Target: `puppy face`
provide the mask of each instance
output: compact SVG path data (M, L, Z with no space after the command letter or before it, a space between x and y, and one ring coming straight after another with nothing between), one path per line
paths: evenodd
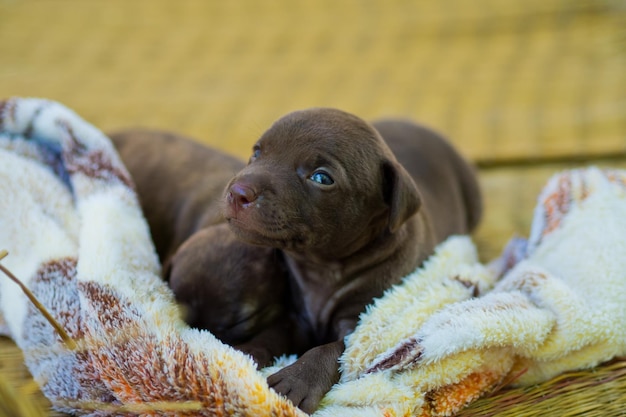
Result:
M226 189L224 214L234 232L244 241L294 252L305 252L327 258L345 257L357 251L386 230L393 231L418 209L419 196L414 183L404 169L399 165L378 133L367 123L353 115L334 109L311 109L291 113L277 121L255 144L248 165L230 181Z

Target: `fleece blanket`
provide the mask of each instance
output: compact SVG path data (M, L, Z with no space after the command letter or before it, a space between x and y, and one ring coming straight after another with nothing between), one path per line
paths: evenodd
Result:
M0 265L6 276L0 275L0 332L11 337L24 353L25 363L55 409L78 415L173 415L304 416L294 405L271 390L250 358L224 344L207 332L189 328L181 319L171 291L161 280L157 257L130 178L108 138L63 105L47 100L14 98L0 103L0 249L8 250ZM592 367L626 351L626 308L622 300L626 287L626 171L588 169L563 172L551 178L539 199L529 240L514 239L499 259L486 266L480 263L470 237L453 236L439 246L433 256L420 268L368 307L355 331L346 338L346 350L341 359L341 380L324 399L317 416L418 416L451 415L487 391L507 383L532 384L568 370ZM47 318L13 279L22 281L52 318Z

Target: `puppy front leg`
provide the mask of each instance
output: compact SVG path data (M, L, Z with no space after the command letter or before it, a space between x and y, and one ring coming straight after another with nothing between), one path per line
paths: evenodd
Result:
M268 384L275 390L284 395L303 411L310 413L315 411L322 398L339 379L339 372L338 359L344 350L343 339L315 347L304 353L296 362L268 377Z

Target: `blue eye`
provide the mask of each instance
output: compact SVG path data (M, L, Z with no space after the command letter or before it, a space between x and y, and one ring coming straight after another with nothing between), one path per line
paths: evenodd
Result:
M260 148L255 146L253 149L253 153L251 157L250 158L249 162L251 162L255 160L259 157L260 157L261 152Z
M334 180L325 172L321 171L316 171L308 178L311 180L317 183L324 185L330 185L334 184Z

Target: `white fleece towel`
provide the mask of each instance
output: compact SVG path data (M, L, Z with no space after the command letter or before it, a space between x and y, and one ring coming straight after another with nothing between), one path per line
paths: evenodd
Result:
M12 281L0 275L0 332L10 335L24 353L27 366L56 409L81 415L182 415L295 416L304 414L269 388L249 357L221 343L208 332L191 329L181 321L172 293L160 279L157 258L130 179L107 137L62 105L45 100L16 98L0 103L0 248L10 252L1 264L23 280L79 346L70 349ZM626 351L626 313L622 300L626 287L626 172L591 169L564 172L551 180L540 197L529 241L514 240L497 262L487 266L480 264L470 237L452 237L438 247L435 254L420 268L370 306L353 334L346 339L347 348L341 359L342 379L325 398L317 416L450 415L511 375L526 371L516 383L536 383L564 371L594 366Z

